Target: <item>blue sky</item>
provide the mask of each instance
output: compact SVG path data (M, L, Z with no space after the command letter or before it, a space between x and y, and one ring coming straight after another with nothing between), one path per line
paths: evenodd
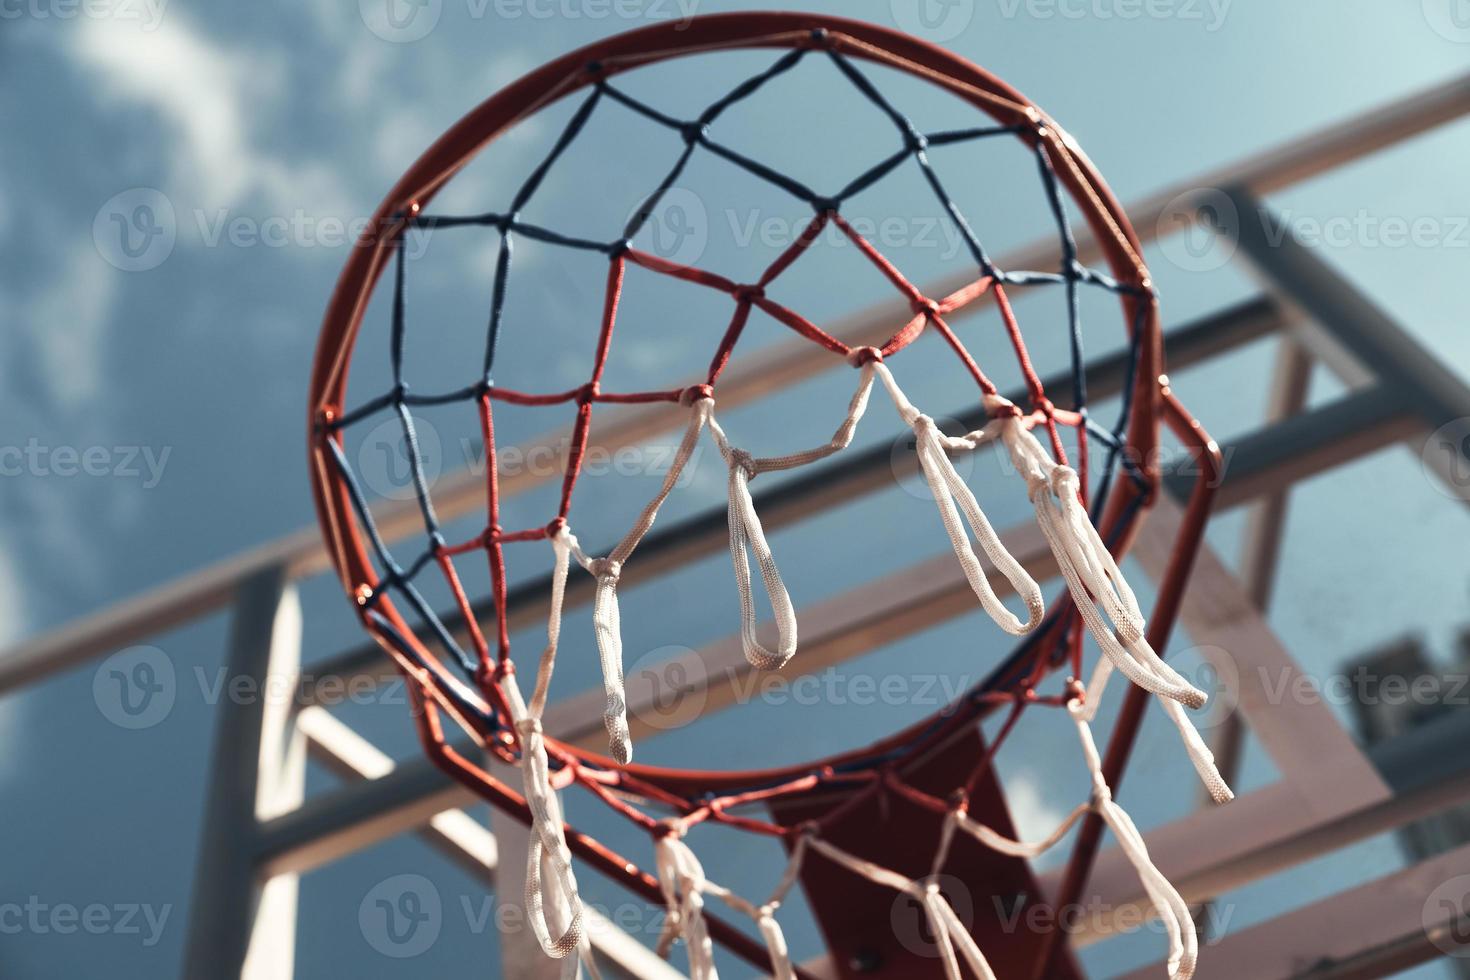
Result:
M227 3L138 0L80 8L59 0L0 1L0 119L10 137L0 142L0 444L25 463L0 482L0 642L10 644L313 521L304 468L303 403L317 323L355 227L432 138L489 93L559 53L612 32L695 9L667 3L430 0L406 35L373 2ZM925 32L1015 84L1073 132L1124 202L1465 70L1470 38L1448 1L1159 2L1135 18L1124 0L963 0L917 9L894 3L802 4ZM172 908L152 944L132 935L0 934L0 975L156 977L174 972L181 951L213 711L197 680L218 669L224 621L217 617L152 641L178 672L181 693L169 718L143 731L120 730L97 709L90 667L0 700L0 732L12 748L0 760L2 900ZM1427 484L1412 453L1384 454L1303 491L1273 626L1321 673L1374 643L1420 628L1442 655L1465 618L1464 514ZM1453 364L1470 364L1462 305L1443 283L1463 280L1470 236L1455 229L1470 208L1461 173L1470 136L1463 122L1272 199L1295 221L1435 220L1429 240L1397 246L1361 230L1320 250ZM379 957L357 927L358 902L384 876L423 870L453 905L479 891L416 844L396 841L307 878L299 948L302 976L337 968L395 977L475 961L494 974L495 938L461 926L407 965ZM503 367L518 388L556 390L581 381L596 290L585 265L530 247L519 264ZM810 600L940 551L930 509L896 491L780 538ZM802 69L786 92L834 108L830 116L783 112L779 102L732 114L720 136L813 179L846 180L885 146L875 126L842 124L855 109L832 72ZM491 235L427 241L410 298L426 326L413 367L425 391L447 387L479 334ZM556 226L605 227L627 215L662 152L631 119L589 131L589 145L609 148L553 174L535 220ZM667 290L640 298L614 370L633 387L681 378L697 368L721 322L706 300ZM721 269L753 262L801 213L746 180L696 167L687 188L705 223L702 263ZM729 586L726 563L701 562L666 593L645 587L626 598L630 657L725 636L737 626L730 608L701 613L687 599ZM561 105L508 135L447 190L444 207L496 209L570 110ZM1180 379L1186 397L1218 435L1251 429L1269 350L1256 349ZM790 431L805 444L825 437L846 396L847 376L809 383L773 408L732 413L747 433ZM1152 250L1169 324L1250 291L1238 268L1193 271ZM834 248L792 299L820 323L889 295ZM1003 249L1040 232L1038 201L987 195L988 182L966 180L980 158L956 157L950 179ZM740 55L709 75L680 66L629 89L686 109L769 59ZM1351 607L1353 563L1406 561L1433 572L1384 596L1389 614L1370 621ZM308 661L355 641L350 615L329 582L307 585ZM598 506L576 511L583 539L607 540L648 493L645 482L593 480ZM1070 803L1069 786L1045 786L1018 764L1011 792L1038 823ZM352 718L398 756L413 752L405 711L381 704ZM880 656L929 656L950 677L974 668L936 651L962 645L968 619ZM856 202L859 216L926 218L912 178ZM709 736L649 748L671 761L692 752L728 763L729 717L712 722ZM699 466L668 513L691 513L719 498L719 466ZM964 265L940 233L933 248L906 240L918 280ZM876 720L839 713L821 735L834 751L904 717ZM964 406L962 379L937 372L925 392L934 414ZM865 551L847 523L879 515L894 525L886 546ZM445 471L460 465L461 430L436 417ZM549 430L548 414L508 418L508 442ZM1388 486L1390 501L1369 515L1344 487ZM353 391L366 397L386 376L383 357L361 367ZM936 126L961 117L951 102L906 105ZM805 719L760 705L760 721L800 735ZM512 505L527 525L546 519L545 493ZM592 663L567 667L564 694L595 682ZM385 335L382 303L370 311L363 349ZM1356 553L1334 531L1345 523L1367 528ZM1143 962L1158 949L1132 944L1116 963ZM1157 820L1183 803L1144 795ZM1225 551L1240 521L1229 516L1215 533ZM757 347L781 336L768 324L750 337ZM1022 309L1040 320L1055 312L1039 302ZM743 6L702 1L700 14Z

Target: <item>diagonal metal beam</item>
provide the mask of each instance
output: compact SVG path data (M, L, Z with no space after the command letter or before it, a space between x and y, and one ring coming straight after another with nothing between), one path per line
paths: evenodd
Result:
M1344 396L1337 400L1255 432L1223 447L1224 479L1216 498L1216 512L1256 499L1284 485L1294 483L1390 445L1404 441L1423 431L1424 424L1398 391L1384 384ZM1175 499L1182 499L1196 478L1192 473L1179 471L1165 475L1165 487Z
M1201 980L1235 980L1244 976L1257 980L1356 980L1388 976L1443 956L1447 950L1464 951L1466 930L1470 928L1462 903L1466 900L1465 888L1454 889L1455 880L1470 873L1470 844L1227 936L1202 952L1195 978ZM1143 980L1165 975L1163 962L1126 974L1123 980ZM1432 904L1425 900L1442 893L1446 900Z
M1238 246L1271 291L1287 300L1328 330L1334 340L1381 383L1397 392L1420 415L1431 429L1470 416L1470 388L1443 362L1412 337L1354 283L1299 240L1288 224L1246 188L1235 187L1225 190L1239 213Z

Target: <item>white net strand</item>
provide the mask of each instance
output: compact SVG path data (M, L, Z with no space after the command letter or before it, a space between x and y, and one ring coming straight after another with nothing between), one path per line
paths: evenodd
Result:
M1124 854L1133 865L1148 896L1168 935L1170 948L1167 966L1170 980L1189 980L1194 974L1198 952L1198 940L1188 906L1175 888L1152 863L1142 836L1126 812L1112 800L1111 792L1103 775L1100 758L1083 705L1074 699L1066 707L1076 723L1085 761L1091 774L1093 789L1091 808L1100 815L1114 833Z
M725 888L711 885L714 890L727 904L755 920L771 958L774 980L795 980L795 970L790 958L783 932L775 918L775 912L779 909L787 894L797 881L806 850L806 841L802 836L793 848L783 875L775 889L763 904L756 906Z
M729 468L729 501L728 520L732 561L740 598L743 648L747 661L760 670L780 669L797 650L797 622L790 596L781 578L749 490L749 481L761 473L796 468L825 458L849 446L858 422L865 413L873 380L873 370L865 365L844 419L828 443L802 452L776 457L756 458L733 445L712 415L709 421L710 431ZM761 644L756 631L755 600L747 551L755 556L775 618L778 641L774 652Z
M1234 796L1217 769L1213 756L1182 708L1204 706L1208 697L1158 656L1144 635L1145 622L1135 595L1082 507L1077 472L1055 462L1014 412L998 417L1000 439L1006 446L1016 467L1027 480L1038 521L1082 617L1104 655L1089 686L1087 702L1094 712L1108 678L1114 668L1134 683L1159 697L1171 722L1176 726L1194 768L1215 803L1229 802ZM1014 407L1005 398L988 397L987 408L998 414ZM993 424L967 438L976 445L994 436ZM1108 614L1104 621L1099 606Z
M505 674L502 683L509 712L520 741L523 787L532 820L527 859L526 884L527 916L541 948L549 958L563 960L562 975L567 980L576 976L579 958L593 978L600 977L590 949L581 902L564 833L564 824L559 802L551 783L541 719L546 705L558 647L570 555L575 547L575 537L564 527L551 537L554 560L546 645L539 662L535 687L529 707L524 701L513 672ZM557 936L548 920L548 911L553 909L566 924ZM568 955L575 950L579 957Z
M1084 706L1084 716L1089 722L1095 718L1108 682L1114 671L1113 661L1104 655L1099 658L1094 667L1093 672L1086 685L1083 702Z
M664 933L659 942L658 953L666 956L674 937L683 937L687 947L691 980L717 980L718 976L714 961L713 945L704 919L704 891L708 885L699 861L681 838L682 829L675 823L669 832L655 839L655 860L658 879L665 898L667 913Z
M757 924L772 960L773 980L797 980L783 933L773 914L775 908L762 905L756 918Z
M1026 478L1038 521L1078 608L1095 639L1116 668L1136 684L1157 695L1196 708L1204 705L1207 697L1158 657L1143 635L1145 624L1135 596L1080 503L1078 476L1072 468L1056 464L1018 416L1001 418L1000 436L1019 472ZM1113 625L1104 621L1098 607L1103 605ZM997 405L1011 406L1004 398L992 398Z
M962 980L954 955L956 947L974 974L984 980L996 980L995 975L977 944L950 904L942 897L937 883L931 881L925 888L925 905L930 918L931 927L946 953L946 968L955 980Z
M937 881L931 875L923 881L914 881L874 863L850 854L819 838L811 837L808 846L834 862L875 883L908 895L921 904L933 933L947 980L964 980L960 965L961 956L980 980L996 980L995 975L973 938L940 892Z
M1214 803L1223 804L1234 800L1234 794L1219 771L1213 754L1180 704L1173 699L1161 698L1160 702L1167 716L1177 729L1190 761ZM1112 661L1105 657L1099 659L1087 684L1082 717L1089 722L1095 717L1107 684L1114 670Z
M546 868L547 852L543 851L544 910L548 915L548 924L552 930L559 929L565 930L576 916L583 913L579 899L575 903L564 892L558 875L554 867ZM586 968L586 975L592 980L603 980L592 952L590 930L584 928L577 944L577 956L566 956L560 960L559 980L577 980L579 963Z
M583 566L596 578L593 609L593 621L603 676L605 696L604 723L609 739L609 754L620 765L627 765L632 760L632 745L627 713L621 633L620 607L617 599L616 588L621 572L621 563L601 558L587 561Z
M941 826L940 839L928 879L922 883L924 895L922 902L948 975L958 980L959 974L955 947L976 976L985 980L993 977L993 972L975 941L939 890L938 882L953 843L956 824L952 819L946 819Z
M731 448L717 422L711 419L711 431L729 465L728 492L728 523L731 557L740 600L742 645L747 661L758 669L776 669L783 665L795 654L797 642L797 624L793 605L772 555L748 487L748 482L754 471L754 461L742 451ZM755 604L747 548L754 552L773 613L777 631L777 647L774 652L761 645L757 634Z
M955 829L964 831L989 848L1005 855L1030 860L1040 856L1060 842L1076 823L1090 810L1090 806L1084 803L1077 806L1054 830L1051 835L1041 840L1032 842L1019 841L1003 836L987 825L979 823L961 811L952 811L949 820Z
M566 587L571 553L576 540L565 525L550 537L554 558L547 629L547 644L538 663L538 671L527 715L538 719L543 716L548 701L550 680L554 671L560 636Z
M688 946L692 980L704 980L715 977L713 962L705 959L702 951L708 939L702 918L703 904L694 905L688 896L694 892L716 896L732 908L750 917L756 922L771 960L773 980L796 980L785 937L774 915L798 879L806 848L806 838L799 839L793 849L782 877L769 898L758 906L724 887L708 880L693 852L682 839L685 829L681 821L668 821L669 833L655 842L655 856L668 910L664 930L658 945L658 954L666 956L675 938L683 938ZM697 972L707 968L709 973Z
M932 418L916 409L900 389L886 365L870 361L874 364L902 419L915 433L918 458L956 557L971 587L984 609L1001 628L1012 635L1025 635L1040 625L1045 612L1044 598L1038 585L1006 548L981 508L976 497L956 471L947 451L972 450L977 443L968 437L954 438L943 435ZM1028 618L1024 623L1003 604L991 587L988 576L973 548L960 516L961 512L985 554L1011 585L1026 607Z
M1153 864L1141 835L1126 812L1114 802L1101 770L1101 762L1089 724L1094 709L1075 699L1066 706L1076 724L1093 788L1089 801L1076 807L1046 838L1030 842L1012 839L973 819L962 810L951 810L945 822L931 880L937 877L945 862L953 835L957 831L963 831L997 853L1028 860L1035 859L1059 843L1089 811L1097 813L1113 832L1125 857L1134 868L1154 910L1163 923L1169 943L1168 974L1171 980L1189 980L1194 971L1198 952L1198 942L1188 907L1179 894Z
M711 420L712 400L706 398L694 402L687 429L658 493L644 508L635 524L606 557L592 558L583 553L574 535L566 534L570 549L577 562L597 579L593 607L593 621L603 675L606 700L604 720L609 737L609 755L622 766L632 761L632 741L627 719L626 693L624 681L620 610L616 591L624 563L654 524L659 510L673 489L692 455L704 426ZM561 614L558 600L557 617Z
M527 916L543 952L552 959L563 959L586 943L582 908L571 863L571 855L565 841L560 806L550 782L549 767L539 718L528 715L513 675L507 675L503 686L520 742L524 792L532 817L526 872L526 894ZM553 905L569 911L568 924L560 935L554 937L546 917L548 898ZM550 880L543 880L543 860L550 869ZM575 959L570 962L571 973L575 973Z
M1213 754L1180 705L1171 699L1162 702L1166 714L1177 728L1190 759L1213 802L1220 804L1228 803L1234 799L1234 794L1219 771Z

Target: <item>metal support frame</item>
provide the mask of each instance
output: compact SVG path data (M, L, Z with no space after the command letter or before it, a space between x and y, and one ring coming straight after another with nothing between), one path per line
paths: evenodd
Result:
M300 667L301 612L296 590L284 568L264 569L242 585L231 633L228 666L231 678L247 678L262 697L244 699L222 698L217 724L210 782L183 972L188 980L207 980L231 974L254 980L291 976L293 970L298 877L291 872L262 876L258 858L260 821L297 809L303 802L305 783L305 743L294 723L291 696L269 697L266 692L292 690Z
M1289 300L1323 328L1327 339L1416 410L1432 428L1470 416L1470 390L1454 373L1405 332L1375 302L1296 238L1289 228L1274 242L1268 228L1285 226L1270 217L1270 208L1244 187L1232 187L1225 192L1240 213L1238 246L1270 291Z
M1153 195L1127 208L1145 239L1158 235L1161 215L1182 190L1226 187L1242 216L1240 250L1264 280L1267 294L1168 334L1170 367L1199 363L1260 337L1281 336L1283 350L1266 427L1233 445L1221 506L1254 504L1242 582L1207 551L1181 615L1197 642L1215 642L1279 669L1296 669L1261 617L1279 548L1288 485L1470 414L1470 390L1296 240L1268 241L1257 196L1317 175L1470 112L1470 75L1241 163ZM413 831L491 888L508 845L460 809L476 800L421 759L398 766L319 704L274 703L268 698L220 707L184 970L185 977L283 977L291 975L298 875L393 835ZM1190 901L1200 901L1470 797L1470 773L1457 765L1391 792L1376 770L1404 753L1392 742L1366 760L1326 711L1282 711L1242 687L1241 714L1274 758L1284 778L1221 811L1203 811L1147 835L1150 849ZM320 535L311 527L0 654L0 694L233 604L229 665L231 674L294 693L299 670L300 618L294 583L327 567ZM1374 901L1374 889L1409 888L1470 867L1470 850L1463 849L1220 942L1204 968L1235 976L1290 976L1302 956L1315 949L1351 970L1354 963L1410 963L1427 952L1416 922ZM808 670L844 660L962 610L952 561L920 565L802 611ZM761 499L762 512L772 529L888 484L887 450L849 455L810 479L792 481ZM828 359L802 345L779 346L721 384L722 404L747 402L826 370ZM718 546L725 527L716 513L648 537L628 575L660 575ZM609 925L591 930L602 962L624 976L677 976L640 943ZM670 416L655 409L627 409L598 430L604 445L637 443L666 431ZM548 711L547 729L574 741L597 737L599 691ZM732 640L696 653L711 680L705 711L719 710L732 700L719 690L744 668ZM385 676L386 666L376 646L363 646L330 658L313 673L354 681ZM1332 403L1301 412L1309 356L1340 372L1352 390ZM1176 510L1166 499L1145 526L1136 555L1155 577ZM446 478L435 498L446 520L479 504L478 477ZM896 314L883 307L834 326L834 333L856 343L879 341ZM1103 854L1092 887L1112 897L1138 895L1117 854ZM314 799L303 799L306 752L345 783ZM411 501L385 508L378 525L389 540L419 528ZM1042 267L1056 263L1054 241L1001 258L1005 267ZM1050 556L1028 530L1007 537L1040 575ZM1088 380L1095 394L1118 387L1122 360L1092 364ZM524 492L544 476L523 474L506 479L502 494ZM652 693L630 677L630 715ZM518 623L531 616L530 590L511 606ZM1085 262L1096 246L1085 234L1077 244ZM884 616L904 604L922 615ZM1183 474L1167 483L1172 490L1188 486ZM569 603L589 598L569 588Z
M506 881L502 868L510 868L519 880L525 861L524 844L512 853L511 844L526 837L526 829L516 822L496 823L494 833L459 807L478 803L466 792L460 804L429 807L435 814L404 830L416 830L420 838L487 888L518 896L524 891L520 881ZM391 758L321 706L307 706L298 715L297 726L307 740L312 757L348 784L361 786L390 779L398 768ZM604 974L643 980L677 980L681 975L643 945L628 936L594 908L583 909L588 932ZM349 850L357 850L388 835L376 833L380 828L359 827L345 833L357 836L338 841ZM514 969L507 962L504 976L532 978L517 962ZM559 976L560 964L553 964L551 976ZM519 934L536 944L527 929Z
M1267 494L1250 508L1243 536L1240 580L1256 609L1264 614L1269 608L1279 565L1290 489L1284 486ZM1266 412L1266 422L1273 425L1300 414L1306 403L1313 361L1307 351L1290 335L1282 335L1276 354ZM1232 714L1216 733L1212 746L1222 777L1233 786L1238 772L1246 727L1240 715Z
M1269 607L1279 564L1289 493L1284 485L1250 507L1243 536L1240 580L1256 609L1264 614ZM1276 424L1301 412L1306 403L1313 362L1306 350L1290 336L1282 334L1276 350L1265 422ZM1237 785L1247 729L1246 721L1239 713L1231 713L1209 739L1222 778L1230 785ZM1206 901L1192 910L1196 926L1207 941L1211 922L1207 913L1211 904ZM1207 808L1212 802L1207 793L1200 791L1200 805Z
M1226 937L1202 955L1195 980L1237 980L1242 977L1293 980L1362 980L1394 974L1443 955L1443 950L1461 948L1468 925L1464 913L1454 906L1427 909L1423 898L1445 882L1470 871L1470 844ZM1123 980L1154 979L1164 971L1163 964L1153 964L1125 975Z

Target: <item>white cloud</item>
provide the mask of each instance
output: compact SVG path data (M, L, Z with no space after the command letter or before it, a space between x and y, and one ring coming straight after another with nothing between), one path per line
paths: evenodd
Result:
M356 38L345 46L336 83L336 95L347 108L359 111L365 110L378 103L387 89L386 77L393 61L394 46L385 44L375 37L369 36Z
M399 62L406 46L386 43L367 29L357 4L333 0L309 0L306 8L319 33L324 46L336 56L336 62L331 94L343 108L359 116L371 113L392 90L388 74ZM419 63L416 72L429 66Z
M323 165L288 161L252 143L253 118L270 110L288 88L284 62L279 58L218 46L196 33L177 12L148 33L108 19L83 19L69 35L68 52L82 67L100 79L105 97L127 101L156 112L178 133L171 161L172 181L202 202L215 206L235 205L250 195L262 195L274 213L287 213L308 201L318 213L348 213L337 199L337 178Z
M105 77L105 93L151 107L162 114L179 131L181 158L176 169L192 171L212 200L234 200L253 181L248 166L250 155L244 141L245 121L242 117L240 91L246 68L238 56L212 46L192 33L178 16L168 18L156 31L144 33L105 19L81 20L70 34L72 54L87 68Z
M64 409L76 409L99 391L102 377L103 335L109 319L117 280L112 269L101 261L88 237L70 245L59 258L54 275L47 286L31 299L27 309L30 332L42 362L43 374L57 406Z
M1065 814L1048 803L1038 782L1031 773L1023 771L1007 777L1004 781L1006 799L1020 840L1037 840L1049 836L1064 819Z
M345 5L335 0L308 0L303 6L323 36L336 41L341 38L354 19L360 18L358 11L353 5Z
M401 173L429 146L438 134L425 122L422 112L409 105L401 105L382 112L374 136L373 149L377 165L384 174L395 175Z

